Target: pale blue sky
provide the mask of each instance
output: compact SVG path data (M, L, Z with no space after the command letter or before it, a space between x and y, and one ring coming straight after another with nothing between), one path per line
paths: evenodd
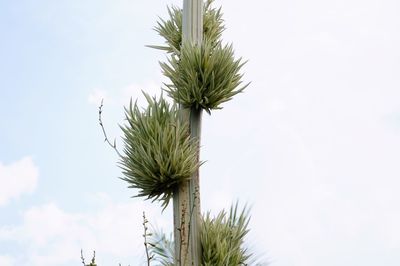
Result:
M223 6L227 28L223 39L234 44L237 55L250 60L245 69L245 79L253 82L245 92L224 105L224 109L204 116L202 147L202 158L208 162L201 169L202 208L216 212L237 199L252 204L251 241L257 253L266 254L274 266L373 266L377 265L396 266L400 264L400 178L400 31L400 3L394 0L284 1L221 1L215 3ZM104 121L111 137L119 135L118 123L123 123L123 107L130 99L139 97L142 89L153 94L159 92L162 82L158 61L165 59L162 53L143 46L162 42L152 29L158 16L165 17L167 3L181 5L181 1L100 1L0 0L0 266L38 266L79 265L80 248L84 248L88 258L92 249L97 249L99 265L138 265L143 258L141 216L143 209L155 224L170 231L170 209L162 215L158 204L143 203L142 199L130 199L133 194L118 177L117 156L104 143L97 119L97 108L101 97L105 98Z

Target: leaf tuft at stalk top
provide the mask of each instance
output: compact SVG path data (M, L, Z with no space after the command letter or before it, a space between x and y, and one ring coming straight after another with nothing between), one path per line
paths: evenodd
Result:
M179 55L182 43L182 9L173 5L172 7L168 7L169 18L165 20L161 18L157 23L157 25L154 29L159 35L165 39L165 45L149 45L149 47L165 51L170 54L175 55ZM204 5L203 18L203 40L208 42L215 46L221 42L221 37L224 30L221 8L217 9L212 7L213 0L207 0Z
M165 46L150 46L150 47L166 51L169 55L168 63L160 63L164 75L170 79L171 84L165 84L168 95L185 108L205 109L209 114L212 109L221 109L221 104L232 99L233 96L243 91L248 84L242 85L242 75L240 71L245 62L240 59L235 59L233 49L231 45L222 45L221 38L224 28L221 9L212 8L211 4L215 1L209 0L205 2L203 16L203 36L202 45L199 46L191 43L182 44L182 9L175 7L168 8L169 20L160 19L155 29L165 40Z
M223 46L219 44L214 47L207 40L200 46L185 43L181 49L179 57L175 56L171 56L167 63L161 63L161 67L164 75L170 79L171 84L166 84L168 95L178 103L187 108L203 109L209 112L213 109L221 109L220 105L225 102L230 100L235 95L243 91L249 84L242 85L242 75L240 71L244 63L239 59L235 60L232 45L227 45Z
M120 165L124 176L120 178L128 183L130 188L137 188L140 192L135 196L143 196L149 199L161 201L164 208L167 206L177 185L189 179L199 166L196 155L195 147L189 137L188 132L188 122L182 122L179 118L178 109L176 105L170 106L168 102L160 96L159 100L144 93L149 106L141 111L137 105L131 102L129 108L125 108L126 124L122 126L124 146L124 153L121 157Z

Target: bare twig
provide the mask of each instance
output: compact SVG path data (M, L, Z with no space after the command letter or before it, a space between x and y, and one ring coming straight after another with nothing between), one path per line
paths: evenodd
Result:
M120 157L122 157L116 146L116 140L114 137L114 141L112 144L109 140L106 133L102 120L102 114L103 100L105 99L102 99L100 104L98 114L99 112L99 123L102 129L105 140L103 140L109 144L111 148L113 148Z
M96 253L97 252L93 251L93 256L91 262L92 263L88 266L96 266L95 259Z
M153 255L151 255L149 254L148 245L151 243L148 243L147 238L150 234L151 233L147 233L148 228L147 226L148 220L146 219L145 212L143 212L143 219L144 235L143 233L144 240L145 252L146 250L147 265L150 266L150 262L153 258Z
M85 266L86 266L85 261L83 256L83 252L81 248L81 256L82 264Z
M83 254L82 248L81 250L81 261L84 266L97 266L96 262L95 261L96 252L94 250L93 252L93 256L90 264L86 264L85 261Z

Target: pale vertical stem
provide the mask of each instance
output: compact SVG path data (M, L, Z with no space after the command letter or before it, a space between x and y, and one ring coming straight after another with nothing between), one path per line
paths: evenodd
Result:
M174 192L173 203L174 227L174 233L175 255L175 265L180 266L189 265L186 263L189 259L189 254L187 253L189 245L188 233L189 229L189 222L190 218L189 215L190 201L188 196L189 186L189 182L183 182L180 186L176 188Z
M179 266L190 265L191 257L189 253L189 240L190 206L190 197L189 193L190 189L190 182L189 181L181 183L175 190L173 197L173 205L174 227L174 234L175 256L175 265ZM180 119L183 121L188 121L190 116L190 112L186 109L180 109Z
M199 266L201 263L201 253L200 232L201 220L200 199L199 170L197 169L189 181L182 184L175 190L173 202L174 218L175 254L175 261L176 265L184 266L189 265ZM183 5L182 30L183 34L182 39L184 43L189 43L192 45L201 45L203 36L203 0L183 0ZM181 118L189 122L189 130L190 138L196 140L197 159L199 162L200 152L201 120L202 109L185 109L181 110Z
M202 220L201 218L200 197L200 182L199 167L196 171L190 180L189 189L191 214L189 233L190 233L189 244L193 261L193 265L197 266L201 265L201 257L202 253L200 237L200 233ZM192 109L190 112L190 130L191 138L196 140L197 158L198 163L200 160L200 149L201 127L202 109Z
M183 0L183 8L182 25L182 29L183 37L182 35L183 42L190 42L199 45L202 43L203 33L203 0Z

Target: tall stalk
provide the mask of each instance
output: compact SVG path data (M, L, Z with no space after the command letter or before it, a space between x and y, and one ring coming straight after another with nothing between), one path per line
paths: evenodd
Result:
M197 168L190 180L182 183L176 190L173 197L174 232L175 242L175 252L176 256L175 261L177 265L192 265L199 266L201 263L201 250L200 233L201 219L200 198L199 169ZM203 37L203 0L183 0L182 28L182 45L194 45L201 46ZM201 125L202 113L202 109L193 107L189 108L185 108L181 106L181 119L185 121L189 120L189 135L192 140L192 145L196 145L197 162L199 162L200 152Z

